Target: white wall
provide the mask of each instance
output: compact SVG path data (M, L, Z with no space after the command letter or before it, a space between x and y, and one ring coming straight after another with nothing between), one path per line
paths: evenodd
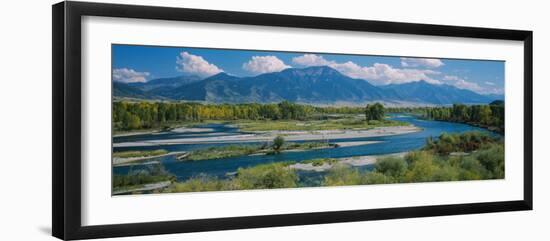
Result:
M246 230L125 238L119 240L290 240L332 240L337 239L356 240L375 239L394 240L548 240L550 233L548 226L550 212L549 175L545 172L550 169L550 160L544 152L547 145L543 136L550 133L548 125L550 112L542 106L550 102L549 88L546 72L548 63L546 54L550 54L550 28L545 1L481 1L477 0L445 1L432 0L426 1L389 0L372 2L347 0L332 1L306 0L247 1L243 0L192 0L184 1L168 0L160 1L144 0L136 1L121 0L108 2L167 5L195 8L277 13L425 23L534 30L534 81L535 91L534 155L534 201L535 211L394 220ZM3 3L0 12L0 61L2 74L0 78L0 138L0 175L2 194L0 198L0 240L54 240L49 235L51 228L51 27L50 6L54 1L35 0L31 1L11 1Z

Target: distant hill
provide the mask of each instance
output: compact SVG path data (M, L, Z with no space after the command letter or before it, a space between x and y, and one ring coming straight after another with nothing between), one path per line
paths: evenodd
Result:
M504 95L500 94L502 95L494 94L488 94L490 95L485 95L488 97L493 100L499 100L504 101Z
M312 67L303 69L287 69L280 72L263 74L258 76L241 78L221 73L198 82L183 86L164 93L162 95L172 99L199 100L213 102L229 102L233 103L252 102L278 102L284 100L308 103L332 103L336 101L361 102L397 98L395 94L380 89L363 80L353 79L348 77L329 67Z
M431 84L423 80L419 81L400 84L393 84L379 87L386 90L392 90L396 92L401 100L404 100L412 102L416 102L436 104L470 103L488 103L494 100L492 97L481 95L470 90L460 89L453 86L444 84L440 85L435 84Z
M161 88L167 89L176 88L188 84L202 80L199 76L193 75L185 75L176 77L168 78L160 78L151 80L147 82L129 83L128 85L139 89L143 91L149 91Z
M152 97L151 94L149 94L139 89L128 84L117 82L113 82L113 96L118 97L135 98L148 99Z
M495 100L495 96L482 95L468 90L460 89L450 85L440 85L432 84L422 81L382 86L375 86L364 80L347 77L336 70L326 66L318 66L300 69L296 68L291 68L278 72L262 74L254 77L237 77L222 73L203 79L193 76L185 76L152 80L146 83L132 84L117 83L113 85L115 96L148 99L162 99L200 101L223 103L248 103L252 102L265 103L279 102L285 100L303 103L318 104L355 103L359 104L376 101L402 103L433 104L437 105L457 103L488 103Z

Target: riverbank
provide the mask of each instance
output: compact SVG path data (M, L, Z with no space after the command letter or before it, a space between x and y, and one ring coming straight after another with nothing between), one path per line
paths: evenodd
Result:
M124 132L120 131L116 131L113 133L113 137L122 137L133 136L150 134L162 132L161 131L160 129L151 129L149 130L130 131Z
M167 156L184 154L187 152L183 151L179 151L181 152L170 152L158 155L147 156L129 157L114 157L112 158L112 162L113 166L124 166L138 164L142 161L154 159L163 157ZM154 163L156 162L149 161L146 163Z
M122 137L142 135L153 134L157 134L166 132L183 133L198 133L208 131L212 131L212 128L195 127L199 125L214 124L220 124L224 121L217 121L205 120L207 121L183 122L171 123L166 126L162 127L155 127L143 129L133 130L114 130L113 137Z
M333 168L338 165L345 165L355 167L357 167L375 164L379 159L390 157L398 157L403 158L408 152L400 152L402 153L397 153L382 155L373 155L359 156L340 158L334 158L321 160L300 162L288 166L291 169L302 171L309 171L324 172L329 170Z
M170 181L162 181L162 182L146 184L138 186L139 187L127 187L123 189L117 190L113 190L113 195L120 195L136 193L150 192L155 190L159 190L164 188L167 187L173 183Z
M412 125L406 126L399 126L377 127L365 130L330 130L308 131L261 131L243 134L239 133L234 135L188 138L161 140L157 140L128 142L114 143L113 147L128 147L151 146L187 144L229 143L269 142L278 136L284 136L285 140L290 141L321 141L333 139L347 139L373 137L396 135L412 133L421 131L422 129Z

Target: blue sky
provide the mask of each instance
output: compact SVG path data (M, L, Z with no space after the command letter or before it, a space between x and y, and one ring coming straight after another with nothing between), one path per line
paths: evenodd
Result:
M126 45L113 45L112 49L113 69L113 80L121 82L145 82L155 78L172 77L183 75L196 75L202 77L207 77L223 71L234 76L253 76L265 73L281 71L287 68L300 68L324 65L329 66L350 77L366 80L376 85L398 84L422 80L436 84L449 84L464 89L468 89L483 94L503 94L504 88L504 61L446 59L426 58L414 58L394 56L380 56L310 53L216 49L177 47L140 46Z

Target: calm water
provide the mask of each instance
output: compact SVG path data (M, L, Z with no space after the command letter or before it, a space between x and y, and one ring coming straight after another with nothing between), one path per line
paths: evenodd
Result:
M394 115L389 119L408 122L424 130L414 133L390 136L346 139L331 139L330 142L364 141L381 141L378 143L358 146L344 147L298 152L288 152L275 155L247 156L222 159L187 162L177 162L174 156L169 156L155 159L163 163L166 170L175 175L181 181L203 174L220 178L227 178L229 173L235 172L240 167L249 167L266 163L286 161L299 161L317 158L335 158L356 156L388 154L415 150L424 146L427 137L436 137L443 133L458 133L475 130L485 132L486 130L480 128L458 123L424 120L411 116L403 115ZM199 137L206 136L215 136L232 135L242 133L236 128L219 124L209 124L204 126L211 129L203 132L185 133L163 132L165 133L149 134L114 138L114 143L134 141ZM153 150L161 148L170 151L186 151L228 144L182 144L180 145L150 146L144 147L122 147L114 148L114 151L139 150ZM143 165L134 166L114 167L114 174L124 174L147 167ZM301 172L300 176L302 180L314 182L323 174L311 172ZM366 166L362 169L369 169L373 167Z

